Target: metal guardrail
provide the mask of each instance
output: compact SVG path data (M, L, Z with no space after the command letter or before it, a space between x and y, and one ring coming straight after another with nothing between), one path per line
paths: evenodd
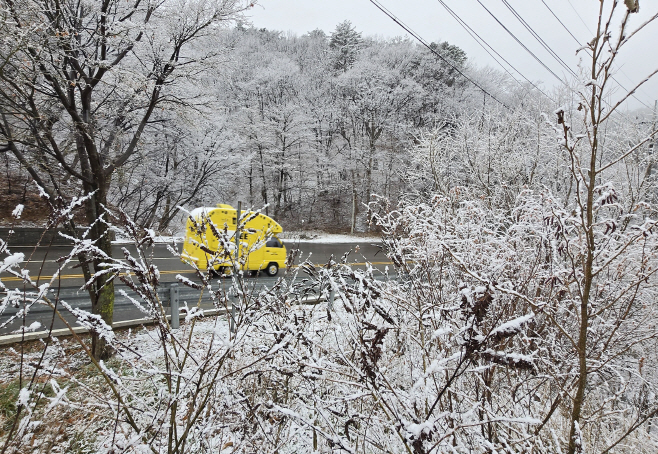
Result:
M34 332L5 335L0 336L0 345L8 345L17 343L23 341L31 341L51 337L63 337L72 335L72 331L77 334L88 334L88 328L77 326L71 329L65 328ZM155 324L155 319L144 318L115 322L113 325L113 330L124 329L140 326L146 326ZM227 314L225 309L212 309L208 310L204 310L204 316L218 316ZM166 317L171 323L171 314Z
M208 297L199 298L199 291L185 286L180 286L176 283L168 283L157 290L164 307L169 307L167 318L170 322L172 329L179 329L181 317L185 317L186 313L181 313L181 301L185 301L185 297L193 297L199 303L209 303L213 300ZM59 337L72 335L71 329L66 328L20 333L15 333L0 335L0 345L6 345L24 341L36 340L51 337ZM74 307L91 310L91 303L84 291L80 292L79 287L60 287L58 291L59 298L64 300ZM236 305L231 303L228 308L203 307L204 316L213 316L228 315L229 329L235 333ZM117 321L113 323L113 329L122 329L145 325L154 324L157 320L150 318L138 318L136 319ZM52 308L40 305L34 307L29 313L34 314L52 314ZM115 306L132 305L129 299L116 292L115 297ZM322 301L322 297L307 297L295 302L303 304L316 304ZM77 326L72 329L77 334L83 334L88 333L88 328ZM329 304L332 308L335 293L331 292ZM237 295L228 294L229 299L233 302L237 300ZM127 295L133 298L137 297L136 293L126 291ZM75 323L75 318L71 315L70 322ZM125 291L125 287L121 287Z

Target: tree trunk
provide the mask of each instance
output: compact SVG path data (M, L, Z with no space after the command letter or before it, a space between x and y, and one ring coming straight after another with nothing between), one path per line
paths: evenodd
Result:
M97 221L102 217L106 220L107 193L106 189L99 189L97 193L88 201L87 214L96 213L96 219L87 218L89 222L94 223L90 233L92 241L96 241L96 245L108 256L112 256L112 235L106 223ZM92 313L100 316L105 323L111 327L113 322L114 301L115 301L113 276L103 273L88 290L92 303ZM92 353L95 359L107 359L112 353L108 347L104 338L93 332L92 337ZM93 273L98 273L106 268L103 264L106 260L96 258L93 262Z
M369 149L369 153L368 160L365 173L366 173L366 191L365 198L366 204L370 204L369 203L371 199L372 185L372 176L373 164L374 148L372 145Z
M384 128L375 126L375 122L372 119L366 123L366 131L368 135L368 153L369 153L365 171L366 175L366 189L365 200L367 205L371 201L372 191L372 175L374 162L374 158L376 150L376 144Z
M267 207L268 203L267 196L267 186L264 165L263 148L259 145L258 147L260 162L262 182L261 194L263 202L266 206L265 211L267 216L269 216L269 207Z
M171 212L172 211L171 202L171 195L167 194L165 202L165 206L158 227L158 232L162 232L169 227L168 226L173 216Z
M584 217L581 217L586 237L587 252L583 269L583 289L580 298L580 322L578 344L578 371L579 375L577 389L572 408L568 454L573 454L577 451L582 452L581 432L576 430L576 426L580 421L587 383L587 349L588 345L587 338L589 323L589 303L593 280L593 262L597 247L594 234L594 191L597 175L598 136L600 121L600 103L597 105L597 86L592 87L589 110L592 131L591 145L589 149L590 165L587 180L583 179L586 185L587 193ZM592 77L596 79L597 70L596 59L594 57L592 67ZM564 129L565 135L568 139L568 129L565 124Z

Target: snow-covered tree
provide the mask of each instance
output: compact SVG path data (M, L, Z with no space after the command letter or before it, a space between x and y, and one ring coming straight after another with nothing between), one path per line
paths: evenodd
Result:
M0 75L3 121L0 130L4 147L13 153L54 204L80 194L92 194L85 202L85 218L92 227L90 237L106 252L111 253L110 237L103 222L113 177L138 151L156 110L172 107L169 88L176 74L194 70L203 57L191 58L185 51L191 43L215 32L216 27L234 20L253 3L237 0L209 0L148 2L111 0L95 1L63 1L29 0L2 3L3 20L1 25L3 70ZM89 290L95 312L111 325L112 320L114 291L112 281L100 279ZM81 256L81 262L86 279L104 269L102 262L91 263ZM104 355L102 339L95 338L95 357ZM68 176L63 185L59 183L61 173Z
M361 33L357 32L350 21L344 21L336 26L330 37L329 46L334 51L333 60L335 69L341 72L345 72L356 62L358 53L361 47L362 43Z

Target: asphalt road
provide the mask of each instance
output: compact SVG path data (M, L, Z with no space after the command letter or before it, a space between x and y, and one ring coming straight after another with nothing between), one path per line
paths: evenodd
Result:
M293 249L299 249L299 258L297 263L307 259L316 265L324 265L332 255L337 262L348 251L348 262L357 267L365 267L367 262L382 271L386 266L391 267L387 258L372 239L366 239L360 243L285 243L289 253ZM29 270L31 278L39 284L49 281L59 268L58 259L71 249L64 246L47 248L19 247L11 248L12 253L21 252L25 254L26 260L24 267ZM158 267L163 284L161 290L163 299L167 299L169 286L177 281L176 276L180 274L193 281L198 280L190 267L171 254L166 245L158 244L146 251L150 261ZM72 306L90 310L90 302L87 292L80 289L84 282L81 270L72 264L61 271L59 287L52 292L52 296L59 291L59 297L67 302ZM145 317L129 300L121 295L119 290L125 290L129 295L136 296L123 285L116 285L114 322ZM33 305L25 322L26 326L37 320L44 329L52 323L54 329L66 327L62 321L53 317L52 310L45 305ZM0 336L17 331L24 322L19 318L8 324L5 324L18 309L8 307L0 317ZM280 270L278 277L258 276L248 277L248 284L255 292L273 285L287 270ZM199 292L179 285L181 306L187 302L190 306L197 306ZM0 278L6 287L23 289L23 285L18 278L2 273ZM134 254L135 250L134 245L114 245L113 256L122 258L124 246ZM230 286L231 278L217 278L217 285L225 287ZM206 297L201 304L203 308L213 308L212 301ZM74 324L73 316L67 315L67 319Z

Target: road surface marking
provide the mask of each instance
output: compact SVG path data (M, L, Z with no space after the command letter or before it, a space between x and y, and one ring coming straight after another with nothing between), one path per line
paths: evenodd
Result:
M185 270L160 270L160 275L175 274L180 274L195 273L193 269L190 268ZM367 264L374 265L391 265L392 262L359 262L355 263L347 263L352 266L366 266ZM58 278L65 279L84 279L84 274L63 274ZM4 277L0 275L0 280L4 282L9 282L22 281L24 279L13 276ZM42 276L31 276L32 280L37 279L41 281L49 281L54 277L51 275L46 275ZM324 264L313 264L318 268L324 267ZM297 268L301 265L295 265L291 268Z

